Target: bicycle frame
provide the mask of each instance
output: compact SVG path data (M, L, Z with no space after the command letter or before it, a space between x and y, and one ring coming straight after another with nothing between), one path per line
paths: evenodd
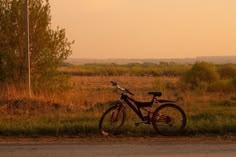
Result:
M145 121L144 117L141 111L141 108L143 107L138 106L135 100L126 95L127 94L122 93L120 98L121 102L122 106L123 105L122 100L131 108L142 121ZM153 97L152 101L151 101L147 103L153 104L155 99L155 97Z

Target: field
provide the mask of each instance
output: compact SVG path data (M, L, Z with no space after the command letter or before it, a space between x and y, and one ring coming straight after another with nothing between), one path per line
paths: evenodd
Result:
M115 80L122 86L129 89L135 94L134 98L141 101L147 101L152 98L146 94L150 91L163 91L162 98L166 99L177 100L179 105L183 108L187 115L187 127L185 131L185 135L211 134L224 135L235 135L236 131L236 97L235 92L226 93L224 92L209 92L203 89L187 90L179 88L181 82L180 78L184 70L190 69L190 65L179 67L173 66L177 69L183 69L174 74L174 70L167 70L168 73L163 73L151 75L149 70L147 74L141 73L133 75L124 72L107 74L96 74L85 75L88 69L82 74L78 67L72 67L73 71L79 71L80 73L73 72L71 79L70 77L71 88L60 93L48 95L42 92L38 95L34 95L31 99L27 98L26 93L18 90L13 86L9 86L6 91L1 93L0 110L0 135L5 136L89 136L98 136L98 122L101 115L109 106L109 102L119 99L119 93L111 86L110 81ZM133 124L139 120L135 115L128 110L128 118L122 131L122 135L137 136L152 136L156 134L151 125L141 125L137 127ZM66 68L62 69L68 73L72 68ZM144 71L135 69L137 71Z

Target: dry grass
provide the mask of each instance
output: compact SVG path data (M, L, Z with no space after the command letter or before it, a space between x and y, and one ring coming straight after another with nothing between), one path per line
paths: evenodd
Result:
M142 77L134 76L93 76L89 77L85 76L75 76L72 80L74 89L73 93L75 94L71 97L75 97L79 99L80 101L75 103L81 105L83 105L81 106L88 104L95 104L99 102L104 102L112 100L119 98L119 94L114 94L114 89L111 85L110 81L115 80L120 83L120 85L131 90L136 95L134 96L138 99L145 99L149 100L150 98L147 94L147 92L152 91L160 90L155 84L156 81L159 80L164 83L167 82L175 82L177 78L160 77L156 77L146 76ZM169 96L171 95L167 95L165 96Z
M211 93L195 91L181 91L178 87L178 77L164 77L142 76L73 76L71 79L72 89L58 94L46 95L34 95L31 100L27 98L27 92L23 90L19 90L12 85L7 86L0 94L0 135L22 135L26 136L51 135L55 136L66 135L94 135L98 134L97 126L99 118L107 107L100 104L119 99L119 93L115 92L110 83L111 80L116 80L122 86L131 90L135 95L135 99L142 101L147 101L152 98L146 94L150 91L162 90L164 92L162 98L178 100L181 106L185 111L188 117L188 127L187 129L189 133L211 133L224 134L236 132L236 118L235 114L236 108L236 103L230 101L230 97L235 94L233 92L231 95L223 93ZM132 114L126 124L124 129L127 134L136 135L153 133L152 127L141 126L137 128L134 125L134 121L139 120ZM21 103L19 100L23 100Z

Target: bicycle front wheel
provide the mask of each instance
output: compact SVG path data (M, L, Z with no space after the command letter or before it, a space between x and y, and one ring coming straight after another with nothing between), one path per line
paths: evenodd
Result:
M162 105L155 110L152 117L152 124L156 131L162 135L168 136L175 135L179 135L184 129L186 125L186 116L183 110L178 106L174 104L166 104Z
M120 129L123 125L125 121L126 115L126 113L124 109L116 106L113 106L107 110L102 116L99 122L99 130L100 134L105 136L117 134L120 130Z

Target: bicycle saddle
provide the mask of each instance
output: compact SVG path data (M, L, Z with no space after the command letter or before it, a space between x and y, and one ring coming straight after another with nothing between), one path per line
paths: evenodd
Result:
M152 95L156 97L157 95L158 97L162 96L162 92L150 92L147 94Z

